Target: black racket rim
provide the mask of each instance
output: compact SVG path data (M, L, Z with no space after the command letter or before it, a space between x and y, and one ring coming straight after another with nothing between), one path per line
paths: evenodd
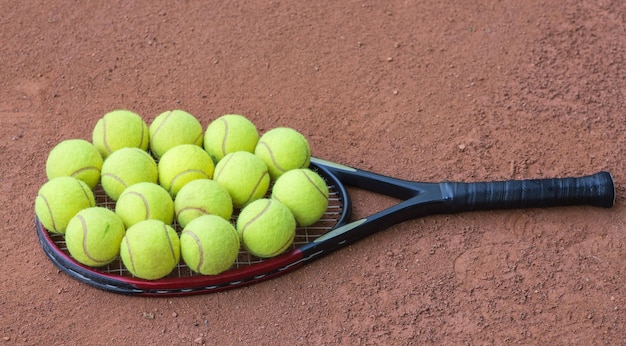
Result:
M293 270L311 261L304 257L300 248L306 247L306 243L276 257L262 260L256 263L229 270L215 276L203 275L197 275L185 277L168 277L156 280L146 280L125 275L108 273L102 270L84 265L76 261L65 251L58 247L51 233L46 230L37 217L35 217L36 229L39 242L45 254L60 270L76 280L105 291L129 295L166 296L188 295L214 292L243 286L267 280ZM318 236L322 235L346 224L351 216L351 201L343 183L322 164L311 162L309 168L320 174L332 189L338 201L339 210L336 214L334 225Z

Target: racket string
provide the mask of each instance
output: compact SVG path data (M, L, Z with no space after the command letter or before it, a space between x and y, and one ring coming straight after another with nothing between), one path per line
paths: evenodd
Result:
M328 185L329 192L328 207L325 213L315 224L305 227L297 227L295 238L289 250L293 250L303 245L311 242L330 231L339 221L341 217L343 208L343 202L340 195L333 185ZM92 269L105 274L129 277L134 276L126 269L119 256L116 259L107 265L100 267ZM247 252L242 245L236 261L231 270L241 269L256 264L261 263L265 260ZM97 206L104 207L114 211L116 202L107 196L100 184L93 190ZM167 278L180 278L198 276L202 275L191 270L184 262L182 258ZM59 234L49 233L50 237L59 250L70 256L69 252L66 245L64 235ZM175 219L172 226L177 232L180 237L182 229ZM231 219L231 223L235 226L238 213L235 213Z

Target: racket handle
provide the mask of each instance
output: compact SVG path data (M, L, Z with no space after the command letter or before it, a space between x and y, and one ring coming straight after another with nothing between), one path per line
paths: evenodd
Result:
M535 208L574 205L588 205L609 208L613 206L615 199L615 189L612 177L609 172L600 172L592 175L575 178L516 180L495 182L461 183L445 182L440 184L446 210L457 212L477 210L485 210L523 208Z

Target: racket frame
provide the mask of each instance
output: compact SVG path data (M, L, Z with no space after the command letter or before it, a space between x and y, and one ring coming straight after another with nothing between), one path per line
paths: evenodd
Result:
M335 189L342 206L336 225L325 234L310 242L276 257L211 276L168 277L153 281L103 272L80 264L59 248L37 218L36 227L39 240L44 251L54 264L71 277L102 290L129 295L160 296L186 295L221 291L267 280L294 270L320 257L379 231L410 219L436 214L461 212L465 211L558 206L565 205L591 205L610 208L615 202L615 188L611 175L604 171L590 176L575 178L520 180L476 183L457 183L453 182L427 183L408 181L353 168L317 158L311 158L311 168L315 170ZM346 186L358 188L399 199L399 203L367 217L350 222L352 204Z

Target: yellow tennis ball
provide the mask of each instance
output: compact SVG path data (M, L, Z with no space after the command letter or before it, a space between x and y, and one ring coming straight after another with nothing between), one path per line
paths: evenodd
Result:
M183 186L191 181L198 179L212 179L215 166L207 152L197 145L189 144L183 144L175 147L167 151L161 158L158 164L159 182L174 198Z
M106 158L102 166L101 179L101 185L108 196L114 200L117 200L124 190L128 187L137 183L146 182L157 183L158 179L158 171L156 162L147 152L138 148L123 148L114 152Z
M159 220L144 220L128 228L120 246L120 256L125 267L135 276L143 279L152 280L162 278L170 274L179 262L180 258L180 241L176 232L171 226L166 224Z
M86 265L96 267L105 265L116 259L119 254L121 241L125 233L125 228L123 222L114 212L107 208L101 207L91 207L80 211L71 219L66 229L65 238L67 248L71 256L79 262Z
M183 230L180 237L181 251L181 255L184 261L191 270L204 275L215 275L227 270L233 266L239 254L240 244L238 235L232 224L228 221L216 215L203 215L191 221Z
M38 218L42 225L50 232L64 234L70 219L83 209L95 206L95 201L93 191L82 181L73 177L59 177L51 179L40 188L35 201L35 211Z
M329 193L327 185L323 178L315 172L307 168L290 170L279 177L272 188L272 198L276 199L289 208L294 215L298 225L305 227L313 224L319 220L324 214L328 206L328 199Z
M121 219L127 228L141 221L152 219L160 220L167 224L172 224L174 217L174 203L171 197L167 191L159 185L151 182L142 182L130 186L123 191L116 203L115 212Z
M208 125L204 135L204 148L216 163L220 161L227 154L239 151L247 151L253 153L259 138L258 132L256 127L250 120L243 116L235 114L227 114L216 119Z
M152 154L157 158L163 156L169 149L182 144L194 144L201 147L203 143L203 128L199 121L192 115L182 110L172 110L161 113L153 120L149 128L150 140L150 146Z
M296 222L293 215L289 209L277 200L264 198L255 201L246 206L239 215L237 221L236 228L242 243L249 253L259 257L266 258L277 256L289 248L293 242L295 236Z
M276 180L280 175L289 170L299 168L308 168L311 156L309 143L305 137L297 131L291 128L279 127L271 130L262 135L255 149L255 154L261 158L268 167L272 180Z
M139 115L129 110L115 110L106 114L98 120L93 130L92 137L92 142L104 159L113 152L119 149L127 147L135 147L144 150L148 150L149 140L149 134L147 125Z
M184 228L191 221L198 217L208 214L219 216L227 220L231 218L233 211L233 207L232 200L227 190L214 180L204 179L198 179L190 182L180 189L174 201L174 207L177 220L179 225Z
M81 139L71 139L60 142L49 153L46 163L46 173L49 180L61 176L71 176L79 179L86 183L90 188L94 188L99 183L103 160L97 149L90 143Z
M239 151L225 156L216 166L214 179L228 191L233 201L234 208L241 208L247 204L264 196L269 188L270 180L267 167L259 157L251 153L243 151Z

